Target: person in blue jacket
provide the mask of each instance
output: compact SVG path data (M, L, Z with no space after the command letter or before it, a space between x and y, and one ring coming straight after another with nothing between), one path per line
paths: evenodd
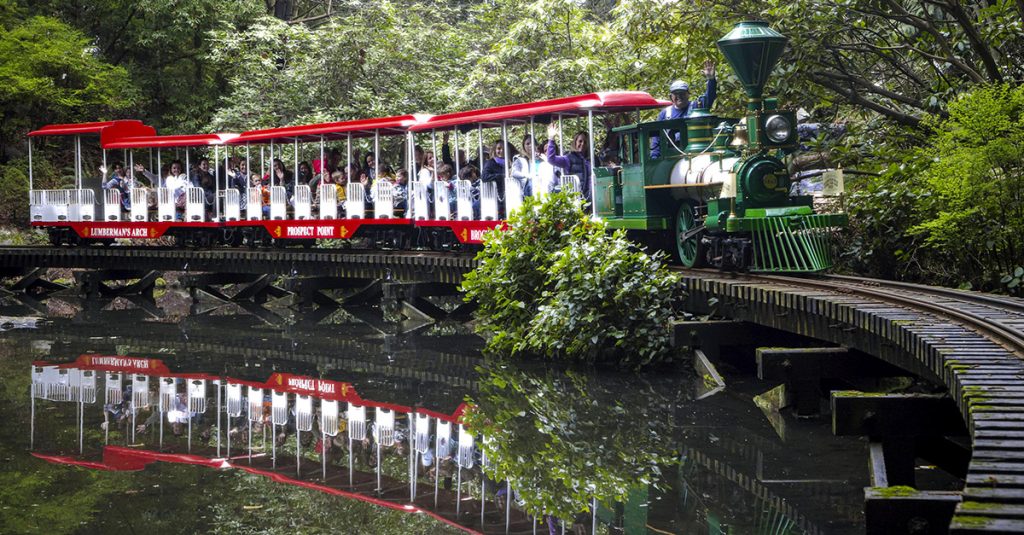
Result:
M671 105L661 110L657 118L658 121L673 119L684 118L692 114L694 109L709 109L713 106L716 96L717 87L714 61L709 59L705 62L703 71L707 81L705 93L692 102L689 98L690 85L686 82L681 80L677 80L671 83L669 88ZM652 134L650 141L651 151L650 149L651 158L660 158L660 137Z

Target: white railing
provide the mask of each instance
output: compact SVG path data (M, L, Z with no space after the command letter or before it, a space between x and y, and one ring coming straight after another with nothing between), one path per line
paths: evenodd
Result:
M360 219L365 218L365 188L360 182L346 184L346 217L350 219Z
M204 413L207 407L206 388L206 379L191 379L188 384L188 409L190 413Z
M498 194L497 183L493 182L481 182L481 220L494 220L498 219Z
M474 216L473 212L472 197L472 183L467 180L456 180L457 207L456 205L458 220L472 220Z
M319 219L338 219L337 184L330 184L320 184L318 189L319 207Z
M43 207L44 205L45 194L44 190L32 190L29 192L30 202L30 221L43 221L44 211Z
M428 191L427 184L420 181L410 183L410 199L409 204L412 209L412 218L418 220L425 220L430 218L429 211Z
M132 401L133 409L142 409L150 406L149 377L144 375L133 375L132 390Z
M51 385L48 394L48 400L65 402L75 400L75 396L77 389L77 385L78 373L71 373L78 370L66 369L58 369L56 379ZM72 385L73 380L76 384Z
M238 189L230 188L223 191L224 207L224 219L227 221L239 221L241 218L240 197Z
M357 406L350 403L347 410L347 427L350 439L358 441L366 438L366 408L361 406Z
M249 386L246 400L248 408L248 420L251 422L258 422L262 421L263 415L263 409L264 393L262 388L256 388Z
M284 186L273 186L269 189L271 190L270 209L270 220L282 220L287 218L287 192Z
M90 189L80 189L76 190L71 190L71 202L68 209L72 212L68 218L74 221L80 221L87 222L95 220L95 192Z
M312 196L311 191L308 185L298 185L295 187L294 210L295 219L303 220L312 218Z
M175 400L177 393L176 382L173 377L163 377L159 379L159 411L166 412L174 408Z
M474 437L470 431L460 424L459 428L458 449L458 465L465 469L472 468L474 463Z
M157 189L158 221L166 222L175 220L177 211L176 207L175 190L165 187Z
M105 404L111 405L115 405L122 402L122 374L115 372L107 372L105 380L105 399L104 397Z
M426 414L416 413L415 416L415 434L414 443L415 451L419 453L425 453L429 447L430 429L430 416Z
M239 384L227 383L226 390L226 412L229 417L236 417L241 416L243 408L243 385Z
M205 193L202 187L185 187L186 195L186 205L185 213L186 221L191 222L203 222L205 214Z
M46 368L39 366L33 366L31 374L32 386L32 397L42 399L46 397L46 386L47 384L45 374Z
M263 201L262 196L262 187L251 187L247 189L246 218L248 220L262 220L262 205Z
M451 215L450 211L448 182L439 180L433 183L434 199L434 219L441 220L447 220L451 219Z
M34 202L36 207L31 216L33 221L53 222L58 221L68 221L68 216L69 206L71 202L71 190L63 189L59 190L34 190L30 196Z
M514 211L518 209L522 205L523 199L523 192L519 182L512 178L507 178L505 182L505 214L506 218Z
M390 181L379 179L373 184L374 217L378 219L387 218L394 218L394 186Z
M308 395L296 395L295 403L296 419L296 429L299 431L311 431L313 423L313 406L312 397Z
M131 221L143 222L148 220L148 188L131 188L131 198L130 215Z
M337 400L321 400L321 420L320 424L321 432L328 436L337 436L339 429L339 404Z
M108 189L104 191L104 219L107 221L120 221L122 216L121 211L122 206L121 191L116 189Z
M287 424L288 414L287 392L271 391L272 403L272 411L271 416L273 425L283 425Z
M381 407L377 407L375 413L374 438L379 446L384 447L390 446L394 444L395 438L394 428L395 424L395 414L393 410L386 409Z

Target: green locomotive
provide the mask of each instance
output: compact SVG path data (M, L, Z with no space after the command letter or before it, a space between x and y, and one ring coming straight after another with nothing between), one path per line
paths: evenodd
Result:
M746 21L739 24L717 43L747 93L747 115L741 119L719 118L699 108L686 118L647 122L618 127L611 132L618 137L621 166L596 169L594 198L597 213L613 227L648 235L659 234L673 244L667 248L682 265L689 267L709 266L763 272L812 272L824 270L832 266L831 234L848 223L846 213L815 214L812 196L790 196L791 179L784 158L798 148L795 112L778 109L777 98L763 98L764 84L782 53L788 39L761 21ZM654 135L660 138L661 154L652 158L649 143Z

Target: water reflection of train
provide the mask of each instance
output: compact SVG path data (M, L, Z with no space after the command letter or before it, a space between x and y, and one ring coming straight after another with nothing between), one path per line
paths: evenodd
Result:
M481 473L480 438L461 424L462 405L409 406L363 398L352 383L278 372L261 381L241 373L242 378L172 371L162 360L124 356L85 355L70 363L39 361L32 368L32 436L34 455L48 461L106 470L139 470L154 462L180 463L217 468L233 468L275 480L408 512L421 512L470 532L505 533L533 533L533 520L508 493L501 493L503 483L492 481ZM667 469L660 485L639 485L626 501L597 508L600 526L620 526L626 533L643 532L649 527L679 528L681 510L694 518L685 524L713 533L726 533L725 525L745 525L744 515L753 519L749 525L759 533L820 533L819 525L757 478L744 473L748 457L765 448L694 427L684 445L681 466ZM39 411L38 404L74 406L76 430L73 437L43 431L52 427L36 420L54 419L53 411ZM593 517L586 515L573 520L589 531ZM615 417L611 407L596 418L605 422ZM671 404L659 398L654 405L671 412ZM664 419L643 409L643 416ZM829 492L824 483L815 489ZM543 516L536 525L543 531Z

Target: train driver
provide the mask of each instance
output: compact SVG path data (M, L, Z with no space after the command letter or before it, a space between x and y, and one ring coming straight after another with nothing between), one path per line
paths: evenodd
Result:
M684 118L692 114L694 109L709 109L713 106L716 96L717 87L714 61L710 59L704 62L703 72L707 80L705 93L693 101L689 101L689 84L681 80L673 81L669 86L671 105L660 111L657 117L657 121ZM651 158L660 158L660 137L652 134L650 141L651 148L650 153Z

